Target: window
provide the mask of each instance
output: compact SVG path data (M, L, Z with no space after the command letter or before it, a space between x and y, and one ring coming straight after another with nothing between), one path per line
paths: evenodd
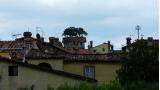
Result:
M95 66L91 65L87 65L86 67L85 65L84 72L84 76L90 78L94 79L95 77Z
M105 48L102 48L102 51L105 52Z
M77 42L73 42L73 45L77 44L75 43Z
M81 41L80 43L81 47L83 44Z
M152 46L154 44L152 42L148 42L148 46Z
M94 53L96 53L96 50L93 50Z
M9 66L8 68L8 72L9 76L18 76L18 66Z

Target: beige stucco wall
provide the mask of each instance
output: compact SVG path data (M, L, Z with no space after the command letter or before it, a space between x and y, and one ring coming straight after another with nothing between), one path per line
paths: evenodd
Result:
M2 57L10 59L11 58L8 52L0 52L0 57Z
M63 71L63 59L28 59L27 62L32 64L37 65L41 63L47 63L51 65L52 67L52 69L61 70Z
M92 52L94 52L95 49L97 51L94 53L99 54L105 54L109 52L109 45L107 44L102 44L100 45L99 45L95 47L92 48ZM103 51L103 47L105 50L106 51Z
M116 69L117 71L120 67L120 64L118 63L109 63L111 62L105 63L99 63L101 62L95 63L90 63L74 62L65 62L64 65L64 71L69 72L76 74L84 75L84 66L87 65L94 65L95 67L95 79L98 80L98 83L107 83L111 81L111 80L115 80L116 78Z
M78 80L64 76L55 74L48 72L42 71L38 69L35 69L22 66L19 65L18 68L18 76L8 76L8 66L10 66L14 64L9 64L4 62L0 62L0 77L1 75L0 82L0 90L15 90L20 87L22 87L34 85L35 87L35 89L33 90L46 90L46 89L49 84L56 88L58 86L61 84L68 83L75 84L73 83L77 83L80 81Z

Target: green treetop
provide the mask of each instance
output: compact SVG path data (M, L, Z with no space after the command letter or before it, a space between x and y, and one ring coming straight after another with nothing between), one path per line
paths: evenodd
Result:
M62 35L64 36L71 37L76 37L74 36L81 37L89 35L88 34L83 28L79 27L80 28L73 27L69 27L65 29Z

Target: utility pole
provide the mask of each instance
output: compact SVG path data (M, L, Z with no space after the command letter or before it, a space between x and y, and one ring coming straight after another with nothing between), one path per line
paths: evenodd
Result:
M135 28L137 31L138 39L139 41L139 30L141 30L141 28L138 24Z

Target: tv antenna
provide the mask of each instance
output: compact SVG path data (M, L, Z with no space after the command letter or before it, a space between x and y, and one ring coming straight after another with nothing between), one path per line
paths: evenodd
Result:
M16 38L22 34L13 34L12 32L12 38L14 39L18 39Z
M137 31L138 39L139 41L139 30L141 30L141 28L138 24L135 28Z
M37 26L36 29L37 34L39 32L41 32L41 35L43 38L44 32L42 28Z
M146 35L141 34L141 39L144 39L142 38Z

